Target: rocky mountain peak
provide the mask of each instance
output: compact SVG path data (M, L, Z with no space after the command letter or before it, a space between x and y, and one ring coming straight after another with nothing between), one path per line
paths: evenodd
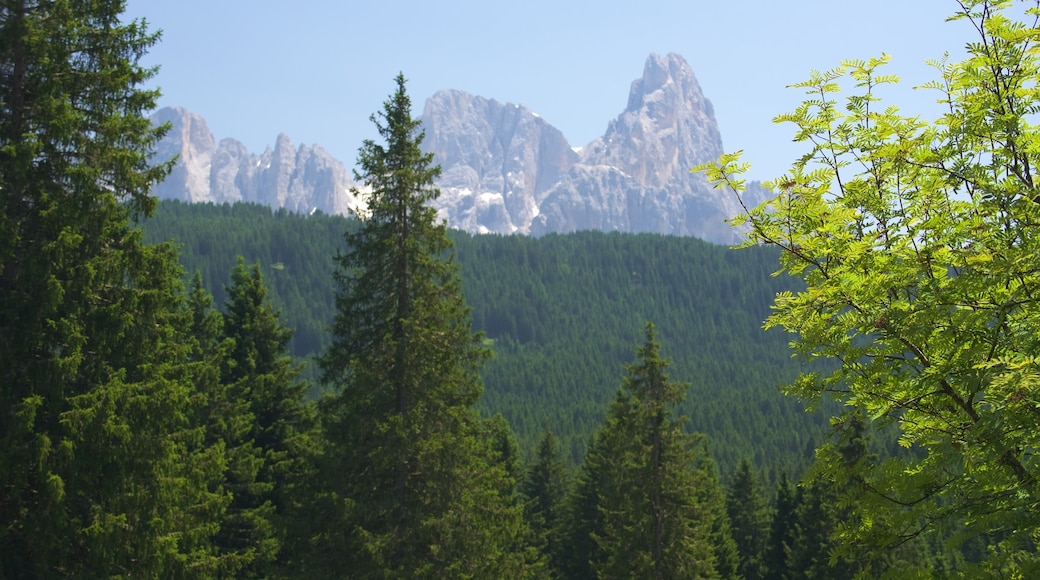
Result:
M238 140L227 138L217 143L201 116L179 107L157 110L151 117L154 124L170 123L171 129L157 145L154 158L164 161L177 156L178 161L170 176L152 192L161 198L195 202L232 203L242 201L259 203L278 208L284 207L297 212L320 210L327 213L346 213L355 201L349 190L352 186L345 167L319 146L301 146L295 149L287 134L278 135L273 149L269 147L259 156L253 154Z
M531 222L538 214L538 204L545 194L579 158L562 134L535 113L523 105L504 103L455 90L441 90L427 100L421 118L427 136L422 147L433 155L444 171L438 184L443 194L433 203L451 226L474 232L527 233Z
M642 77L633 81L626 110L610 123L605 134L585 148L583 163L613 166L649 186L664 187L676 182L684 184L695 177L689 174L689 167L718 157L723 152L721 138L710 101L705 98L691 68L681 56L673 53L663 57L652 53L647 60Z
M692 70L682 56L670 52L667 56L652 54L648 57L644 66L643 75L632 83L626 112L637 112L650 102L676 99L699 106L710 105L705 98Z
M449 226L475 233L540 234L592 229L691 235L719 243L735 243L742 236L724 222L741 211L735 199L727 192L710 189L702 175L689 173L690 167L718 157L724 151L711 103L704 95L690 66L680 55L649 55L641 76L632 82L626 106L601 137L575 150L558 129L523 104L504 103L457 90L440 90L427 100L420 119L427 134L422 146L443 169L437 184L442 196L432 203ZM202 118L182 109L163 109L153 117L158 122L170 122L174 128L159 145L157 157L164 160L178 154L180 161L170 178L155 190L160 196L193 201L252 201L302 212L317 210L343 214L356 204L344 166L317 146L295 146L284 133L258 157L232 138L215 143Z

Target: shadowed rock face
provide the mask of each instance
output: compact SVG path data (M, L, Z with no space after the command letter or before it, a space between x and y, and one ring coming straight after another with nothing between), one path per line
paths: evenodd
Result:
M506 104L454 90L441 90L427 100L421 117L426 136L422 146L444 170L437 184L442 195L432 203L449 226L475 233L530 234L598 230L690 235L718 243L736 243L742 235L724 222L742 210L730 192L711 189L701 175L689 173L692 166L717 158L724 150L711 103L704 96L692 71L681 55L649 56L641 77L632 82L625 110L609 124L604 135L576 151L559 131L524 105ZM181 109L162 109L153 117L156 122L171 122L173 129L158 146L157 159L181 156L172 176L155 190L160 197L196 202L251 201L301 212L318 210L343 214L357 203L349 189L352 184L343 165L317 146L294 148L286 135L280 135L273 147L257 157L232 138L216 143L201 117ZM748 201L757 202L764 192L752 188Z
M155 124L170 122L171 130L156 147L155 160L166 160L178 155L178 161L170 176L155 188L154 193L164 199L176 199L191 202L231 203L240 201L253 202L300 212L322 211L326 213L345 214L355 201L349 190L353 185L344 166L320 147L302 145L295 149L286 134L278 135L273 151L270 147L260 155L251 154L242 143L233 139L223 139L217 143L201 117L182 108L163 108L151 117Z

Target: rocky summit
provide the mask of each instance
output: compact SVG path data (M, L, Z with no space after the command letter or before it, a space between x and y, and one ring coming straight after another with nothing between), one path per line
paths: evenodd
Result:
M163 199L174 199L190 202L212 202L216 203L253 202L302 213L320 210L326 213L346 214L355 202L351 189L353 184L344 165L318 146L294 146L285 134L277 136L273 149L269 147L260 155L251 154L242 143L234 139L224 139L216 143L204 120L198 115L178 107L161 109L150 117L155 124L170 123L170 130L157 146L154 159L166 160L177 156L177 163L169 177L155 188L154 193Z
M443 168L438 184L442 195L433 204L451 227L475 233L525 234L534 235L590 230L645 232L693 236L717 243L736 243L742 235L724 221L741 210L731 193L710 188L701 174L690 173L690 167L718 157L723 152L721 138L710 101L705 97L691 68L679 54L649 56L641 77L632 82L625 111L609 123L604 135L580 148L572 148L561 132L528 108L451 90L441 90L427 100L421 117L426 136L423 146ZM180 158L170 178L156 189L160 197L191 201L233 202L250 201L301 212L345 213L356 203L345 167L318 146L294 148L284 134L263 155L250 154L240 142L228 138L216 143L202 118L180 108L166 108L155 113L154 122L170 122L172 129L157 148L156 159ZM752 191L749 201L757 202L763 191Z

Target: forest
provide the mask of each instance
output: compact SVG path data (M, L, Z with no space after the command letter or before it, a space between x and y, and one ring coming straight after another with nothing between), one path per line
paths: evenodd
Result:
M762 332L761 325L777 292L795 288L795 279L770 276L777 266L778 253L766 247L735 251L688 237L592 232L531 238L521 236L473 235L450 230L466 300L472 311L474 330L482 332L494 355L483 366L484 395L478 405L485 415L503 414L516 435L524 457L529 460L546 427L556 434L568 465L578 465L618 386L621 369L630 359L645 324L653 321L673 363L672 375L690 383L689 400L680 407L692 429L707 435L715 458L727 477L745 457L773 483L781 470L797 475L807 467L826 430L826 415L806 412L803 404L782 395L778 386L793 379L803 366L792 357L783 331ZM237 256L259 265L285 325L295 331L289 348L298 359L310 360L330 344L328 326L334 311L333 256L344 249L343 232L356 230L357 223L339 216L300 215L249 204L219 206L165 201L144 225L146 239L177 243L182 264L188 272L200 272L208 290L222 303Z
M1033 181L1040 131L1030 122L1040 108L1040 4L1016 20L1007 1L961 1L953 18L970 20L979 35L964 61L935 63L939 80L929 85L950 110L932 123L880 105L876 88L899 80L882 72L888 57L846 61L799 84L810 97L776 121L793 124L806 152L784 176L763 185L776 196L733 220L749 233L742 250L685 238L592 232L529 238L451 233L430 206L440 168L421 148L423 133L400 73L358 152L356 175L366 206L352 218L296 215L249 205L201 206L159 202L149 192L177 163L151 154L168 128L147 121L159 95L140 59L160 38L141 21L122 21L123 1L0 2L0 578L300 578L1028 578L1040 574L1040 484L1037 480L1040 294L1040 193ZM696 168L726 194L742 199L747 168L738 151Z

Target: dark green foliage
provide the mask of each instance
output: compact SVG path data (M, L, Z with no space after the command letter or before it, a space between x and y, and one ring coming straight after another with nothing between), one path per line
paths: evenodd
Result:
M553 577L558 577L568 548L562 537L564 520L562 516L570 478L567 468L562 459L558 440L550 429L546 431L536 451L534 461L528 470L520 490L525 500L525 517L532 536L530 543L548 558L549 568Z
M203 370L191 361L190 324L176 255L169 246L146 246L130 220L155 208L148 189L166 174L170 165L150 165L150 151L164 130L152 127L142 114L154 107L157 93L139 88L154 74L137 63L156 39L140 22L121 23L122 1L50 2L7 0L0 3L0 338L0 577L111 576L165 577L216 572L207 542L226 499L213 492L223 468L222 451L205 447L202 430L190 424L196 402L192 387Z
M602 535L604 526L603 515L599 508L599 501L602 485L601 473L606 469L607 460L603 456L604 448L600 434L597 433L574 479L573 485L564 505L564 519L561 529L562 544L567 547L563 550L556 569L564 579L583 580L597 578L592 563L600 561L604 558L594 537Z
M793 376L800 365L790 359L786 339L781 333L762 333L760 324L775 293L790 287L787 280L769 277L776 266L776 253L756 248L735 252L694 239L653 235L586 232L533 239L520 236L473 236L451 231L462 270L464 292L473 309L474 329L486 332L486 343L496 354L481 370L486 389L479 406L489 415L500 411L512 426L525 457L531 457L547 425L558 436L566 463L578 464L611 399L614 370L628 360L640 326L647 319L661 320L657 331L673 345L674 373L705 378L692 386L689 399L679 408L694 428L708 435L724 478L742 457L749 457L771 485L782 468L799 473L812 461L812 452L826 428L821 415L805 413L799 403L785 399L774 386ZM175 239L183 243L182 254L186 267L199 268L212 286L233 267L236 252L261 262L275 302L296 334L290 346L299 358L318 351L302 347L330 342L324 329L333 314L333 286L327 274L331 256L343 247L339 232L356 230L356 222L332 215L299 216L252 205L217 206L162 202L158 217L147 223L152 239ZM218 299L224 292L218 284L213 290Z
M575 496L572 538L590 537L594 543L571 544L577 562L587 561L592 573L601 578L676 578L717 576L715 548L712 542L713 512L706 487L718 483L698 468L698 436L682 431L682 419L675 416L675 409L684 397L687 385L671 382L665 372L668 363L660 355L653 325L647 324L644 344L637 351L637 363L628 366L622 387L608 412L606 424L600 432L583 468L580 487L595 481L594 492L587 497L584 489ZM589 571L576 568L577 577L588 577ZM581 503L591 504L594 496L596 514ZM582 553L577 550L586 546L592 550Z
M850 477L851 471L843 470L839 473L825 467L829 462L820 460L814 465L814 469L800 485L796 499L796 528L788 565L793 577L850 579L860 570L870 570L876 575L885 568L875 555L864 553L853 561L847 555L834 553L839 545L837 531L843 526L853 525L850 505L864 492L854 477ZM868 450L867 424L856 412L845 415L845 421L835 424L833 439L821 448L822 453L834 453L842 458L839 463L849 470L861 468L873 463L876 459Z
M831 552L837 545L834 535L835 528L838 523L835 512L837 497L832 488L817 482L811 482L799 487L796 499L797 509L796 515L797 525L788 565L791 578L832 578L836 580L853 577L853 572L846 561L831 562Z
M146 221L147 238L154 241L174 240L181 248L181 260L190 271L199 270L217 304L223 304L227 298L225 287L231 283L230 275L240 255L247 262L261 265L272 305L281 311L283 321L293 334L288 346L293 356L303 360L324 350L331 342L328 327L335 313L335 285L328 273L335 255L342 247L342 233L356 229L357 223L339 216L330 216L319 213L303 216L252 204L218 205L162 201L155 218ZM308 377L317 377L316 368L305 371Z
M796 510L797 506L795 492L787 477L786 472L782 472L777 485L772 518L764 554L764 563L767 571L766 576L767 580L783 580L791 577L789 564L791 551L794 541L796 530Z
M764 501L759 492L755 474L749 461L745 459L740 462L727 491L726 504L732 532L740 557L740 575L746 580L760 580L765 577L766 569L763 560L768 530L768 515Z
M732 529L727 512L724 492L718 478L718 471L706 445L702 445L698 460L695 465L700 477L705 483L698 491L699 500L708 508L712 522L710 538L714 549L716 570L720 578L739 580L740 555L732 534Z
M432 184L440 169L418 148L423 136L412 116L403 77L398 75L396 91L373 120L386 145L366 140L359 153L357 179L370 187L361 228L346 235L348 249L338 257L336 305L332 343L321 359L323 378L334 393L322 403L326 449L321 483L326 486L325 501L336 513L314 539L327 573L350 571L354 577L506 577L524 568L522 515L507 457L493 426L484 426L473 408L483 389L477 371L488 355L479 335L473 333L455 262L447 253L452 243L427 202L439 194Z
M279 314L266 299L267 290L258 264L248 268L241 259L233 271L222 318L222 336L228 352L222 360L221 388L210 403L219 405L221 412L212 415L211 425L218 439L226 447L228 458L225 486L233 498L215 541L217 548L237 562L236 577L261 577L269 574L278 560L293 502L294 486L300 485L309 443L308 432L311 427L311 413L303 400L308 385L298 379L299 367L288 353L287 346L292 333L281 325Z

